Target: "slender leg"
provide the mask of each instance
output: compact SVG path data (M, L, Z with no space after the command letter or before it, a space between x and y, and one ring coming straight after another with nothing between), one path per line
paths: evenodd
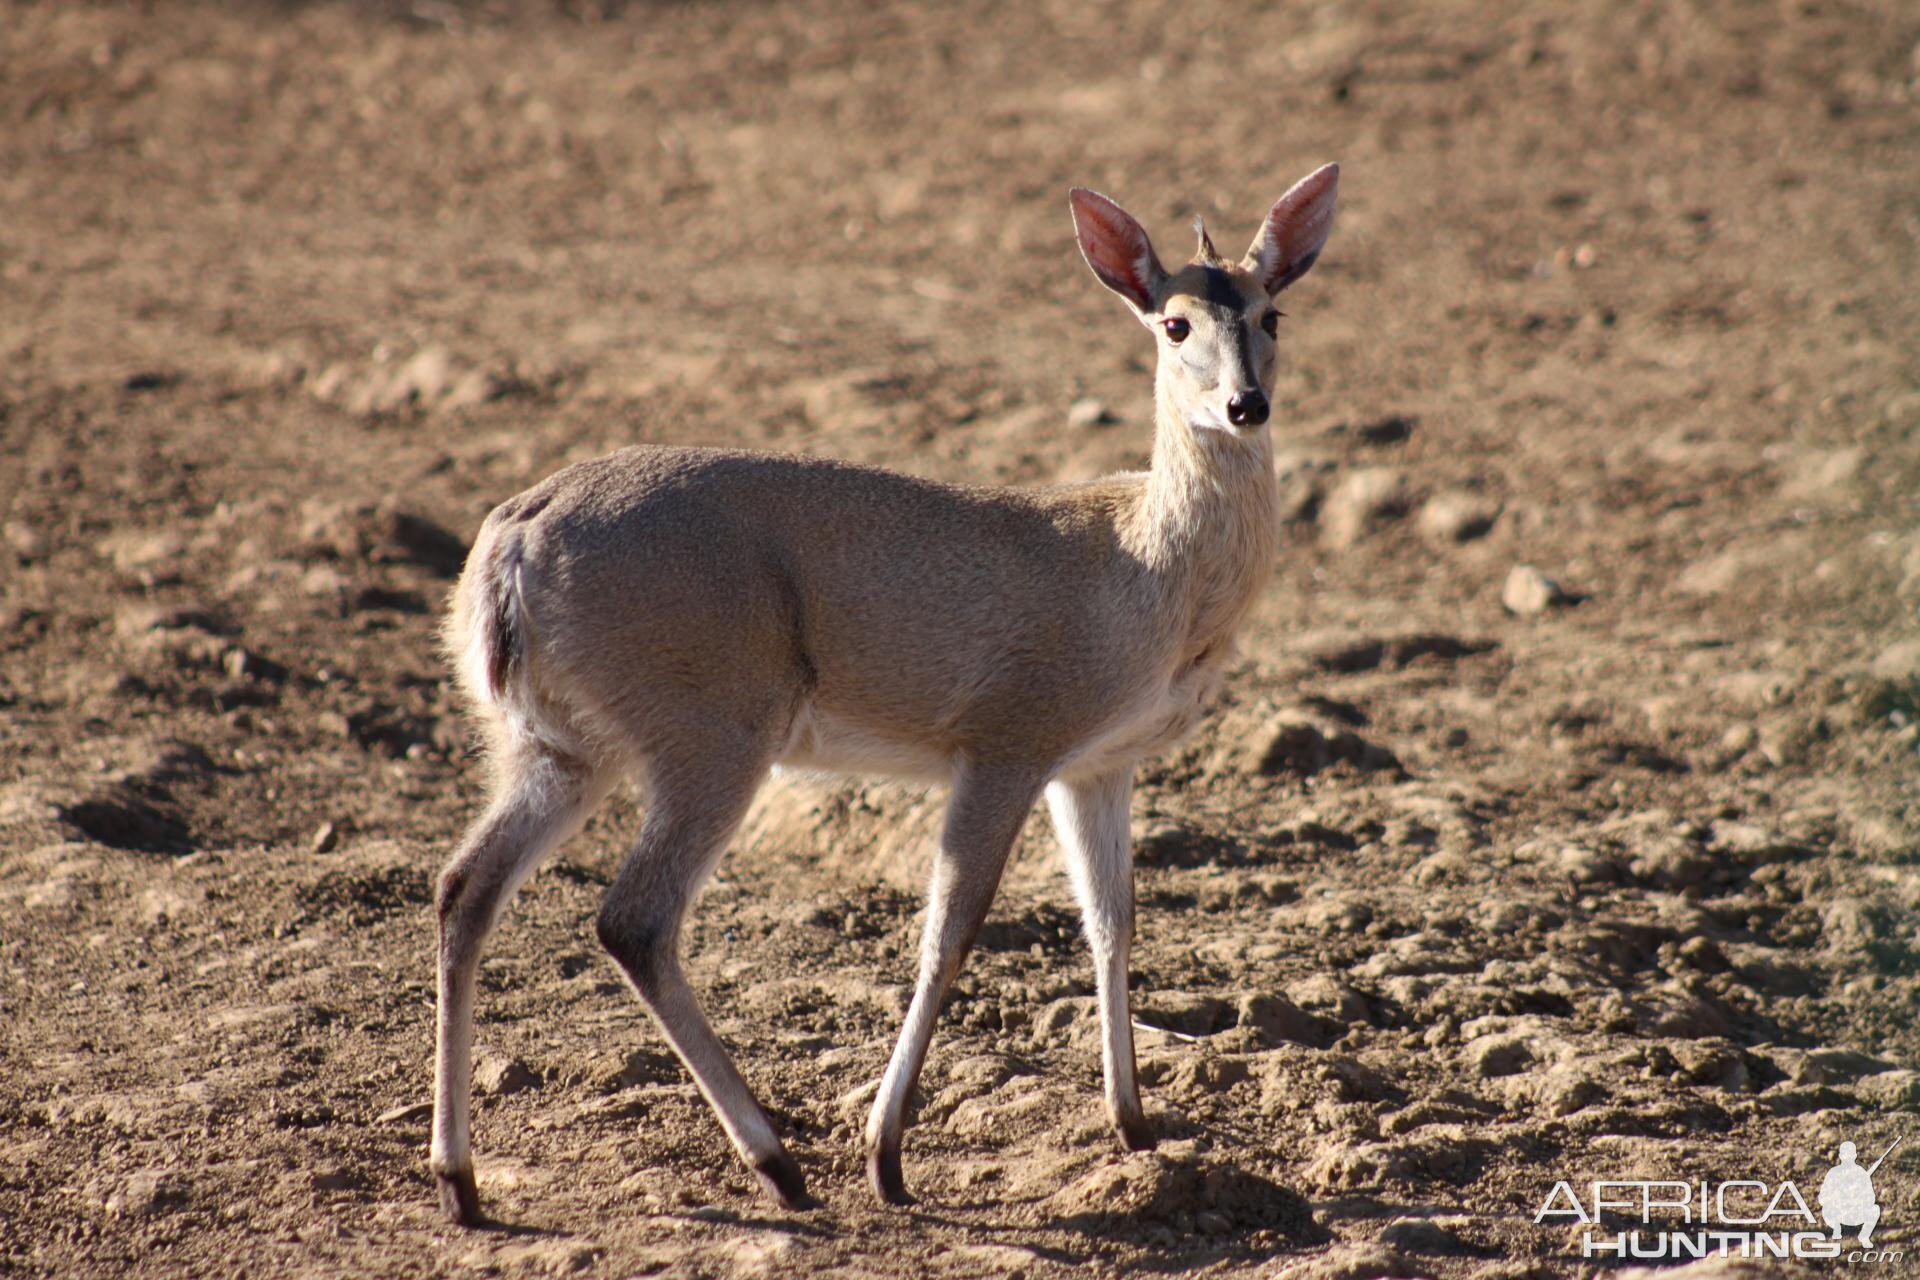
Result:
M471 1226L481 1222L470 1137L470 1085L475 979L482 949L503 905L549 851L570 834L605 790L588 768L544 748L522 742L509 746L502 762L502 781L488 810L474 824L441 875L438 886L439 945L435 1101L430 1166L437 1178L442 1211L455 1222Z
M1156 1142L1147 1125L1138 1094L1128 988L1129 959L1135 912L1129 821L1132 766L1112 773L1071 782L1057 781L1047 789L1050 812L1060 838L1069 874L1083 911L1085 928L1094 959L1102 1039L1107 1107L1123 1147L1131 1150L1151 1150Z
M604 901L597 923L599 938L624 971L717 1116L734 1147L773 1198L788 1208L811 1207L800 1170L705 1017L679 962L679 933L686 909L720 857L767 772L769 758L755 749L710 754L696 764L653 763L647 814L638 843L627 856Z
M962 964L997 890L1007 857L1042 784L1043 776L1030 769L963 767L958 772L935 859L916 987L902 1030L866 1126L869 1179L875 1193L884 1203L910 1203L901 1172L900 1152L907 1107L927 1053L942 1000Z

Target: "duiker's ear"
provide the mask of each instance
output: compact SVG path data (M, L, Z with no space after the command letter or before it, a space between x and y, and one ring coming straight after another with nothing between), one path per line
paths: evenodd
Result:
M1107 197L1083 188L1073 188L1069 194L1078 243L1090 268L1105 285L1121 295L1137 312L1146 313L1152 310L1154 294L1167 277L1153 253L1148 237L1137 221Z
M1326 164L1293 186L1272 208L1242 263L1244 269L1259 277L1270 296L1275 295L1306 273L1319 255L1329 235L1334 218L1339 169L1337 164Z

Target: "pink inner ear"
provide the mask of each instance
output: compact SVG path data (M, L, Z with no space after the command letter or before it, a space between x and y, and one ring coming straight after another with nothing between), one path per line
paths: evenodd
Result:
M1305 274L1317 258L1328 237L1335 209L1339 167L1329 164L1295 185L1271 210L1254 254L1269 292L1275 294Z
M1150 252L1145 234L1129 216L1103 199L1089 194L1075 200L1080 242L1090 264L1105 283L1129 296L1139 305L1147 305L1150 283L1148 279Z

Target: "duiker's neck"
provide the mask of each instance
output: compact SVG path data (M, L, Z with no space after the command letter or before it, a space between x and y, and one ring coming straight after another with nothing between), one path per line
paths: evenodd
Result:
M1164 572L1216 567L1229 573L1241 566L1256 567L1262 575L1270 565L1276 536L1272 445L1267 430L1244 434L1190 426L1164 382L1156 388L1156 423L1150 471L1133 533L1134 551L1151 567Z

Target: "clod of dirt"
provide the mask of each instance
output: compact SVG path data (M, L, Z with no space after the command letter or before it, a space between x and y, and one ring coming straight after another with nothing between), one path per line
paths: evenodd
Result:
M1250 1030L1261 1042L1268 1044L1293 1043L1318 1047L1328 1042L1333 1029L1328 1022L1307 1012L1284 996L1273 994L1253 994L1241 998L1236 1011L1237 1026Z
M1068 426L1081 429L1109 424L1117 421L1103 401L1093 397L1084 397L1076 400L1069 406L1066 417Z
M1319 974L1289 984L1285 994L1302 1009L1323 1014L1341 1023L1352 1024L1367 1022L1372 1014L1369 1002L1358 991L1326 974Z
M1335 468L1334 459L1324 454L1288 450L1276 455L1275 466L1277 493L1277 513L1281 520L1290 523L1312 519L1319 513L1327 480Z
M301 529L303 558L321 557L349 562L417 565L445 579L455 576L464 564L467 542L427 516L383 503L351 502L323 499L305 505Z
M1323 541L1335 549L1350 549L1379 529L1406 514L1410 501L1404 474L1395 468L1362 468L1352 472L1327 496L1320 510L1320 522Z
M1137 864L1148 867L1185 868L1199 867L1223 860L1231 852L1231 844L1222 838L1180 823L1159 823L1142 832L1135 842L1134 854Z
M1859 1098L1885 1110L1907 1112L1920 1105L1920 1072L1906 1069L1896 1069L1871 1075L1860 1080L1854 1089Z
M1498 646L1492 641L1465 639L1445 634L1416 634L1387 638L1336 634L1317 638L1303 646L1303 656L1310 665L1332 674L1353 674L1385 667L1400 669L1427 657L1449 661L1490 651Z
M1621 878L1622 870L1618 860L1606 854L1581 845L1565 845L1552 855L1561 873L1576 884L1595 885L1613 883ZM1537 851L1537 842L1530 842L1516 851L1523 856Z
M1132 1224L1165 1223L1209 1211L1222 1216L1231 1231L1274 1231L1303 1242L1324 1238L1325 1233L1315 1226L1309 1206L1299 1194L1231 1163L1212 1163L1197 1155L1154 1152L1135 1155L1098 1167L1049 1198L1047 1207L1084 1231L1101 1232Z
M305 382L306 390L316 398L358 415L391 415L407 411L426 412L470 408L529 388L526 383L502 365L473 366L440 347L427 346L402 362L379 358L360 368L345 364L332 365Z
M188 743L173 741L134 746L127 765L75 800L58 805L59 818L92 841L116 848L150 852L179 853L191 850L191 833L169 789L175 784L202 780L215 769L212 761L201 748Z
M1516 565L1510 572L1502 589L1502 603L1509 612L1522 615L1538 614L1556 606L1573 603L1575 598L1556 580L1548 576L1532 565Z
M541 1079L519 1058L496 1054L484 1054L473 1069L473 1086L484 1095L504 1096L539 1087Z
M1663 888L1698 897L1722 869L1722 863L1692 841L1676 834L1654 837L1631 863L1629 869L1635 877Z
M178 580L184 569L184 562L189 550L187 539L177 531L127 530L108 535L96 547L121 574L150 586Z
M1497 1149L1493 1142L1468 1136L1457 1126L1435 1126L1411 1138L1333 1148L1313 1162L1307 1173L1308 1182L1326 1192L1376 1188L1389 1182L1436 1181L1465 1186L1479 1177L1489 1156Z
M1274 1280L1393 1280L1420 1276L1423 1269L1390 1247L1363 1244L1339 1246L1317 1257L1285 1268L1275 1273Z
M190 831L178 813L155 803L132 787L111 784L60 810L62 819L91 841L117 848L150 852L186 852L190 847Z
M104 1206L109 1214L116 1217L155 1217L186 1204L188 1197L186 1186L174 1175L162 1170L147 1169L135 1172L117 1189L108 1196Z
M310 917L339 917L356 927L365 927L398 912L418 910L433 899L426 872L415 866L399 865L360 871L343 869L329 871L295 894L296 901Z
M1157 993L1134 1012L1136 1020L1147 1026L1173 1031L1186 1036L1208 1036L1225 1029L1234 1023L1233 1009L1227 1002L1217 997L1201 994L1178 992Z
M1397 773L1403 771L1398 759L1391 750L1362 738L1352 730L1298 710L1281 711L1262 733L1240 744L1252 757L1255 771L1268 776L1284 774L1306 777L1339 764L1347 765L1363 773L1386 771Z
M1443 1255L1461 1251L1464 1245L1455 1234L1432 1220L1421 1218L1400 1218L1391 1222L1380 1231L1380 1243L1394 1249L1416 1254Z
M1156 1085L1168 1095L1177 1099L1188 1100L1211 1094L1221 1093L1248 1079L1252 1073L1246 1056L1190 1055L1173 1066Z
M1475 1073L1484 1078L1510 1076L1527 1068L1535 1059L1524 1037L1516 1036L1490 1035L1476 1040L1467 1045L1465 1052L1467 1062Z
M1501 512L1501 505L1492 499L1467 491L1456 490L1436 495L1423 504L1418 515L1418 526L1421 533L1432 542L1443 546L1468 542L1484 537L1493 528Z

